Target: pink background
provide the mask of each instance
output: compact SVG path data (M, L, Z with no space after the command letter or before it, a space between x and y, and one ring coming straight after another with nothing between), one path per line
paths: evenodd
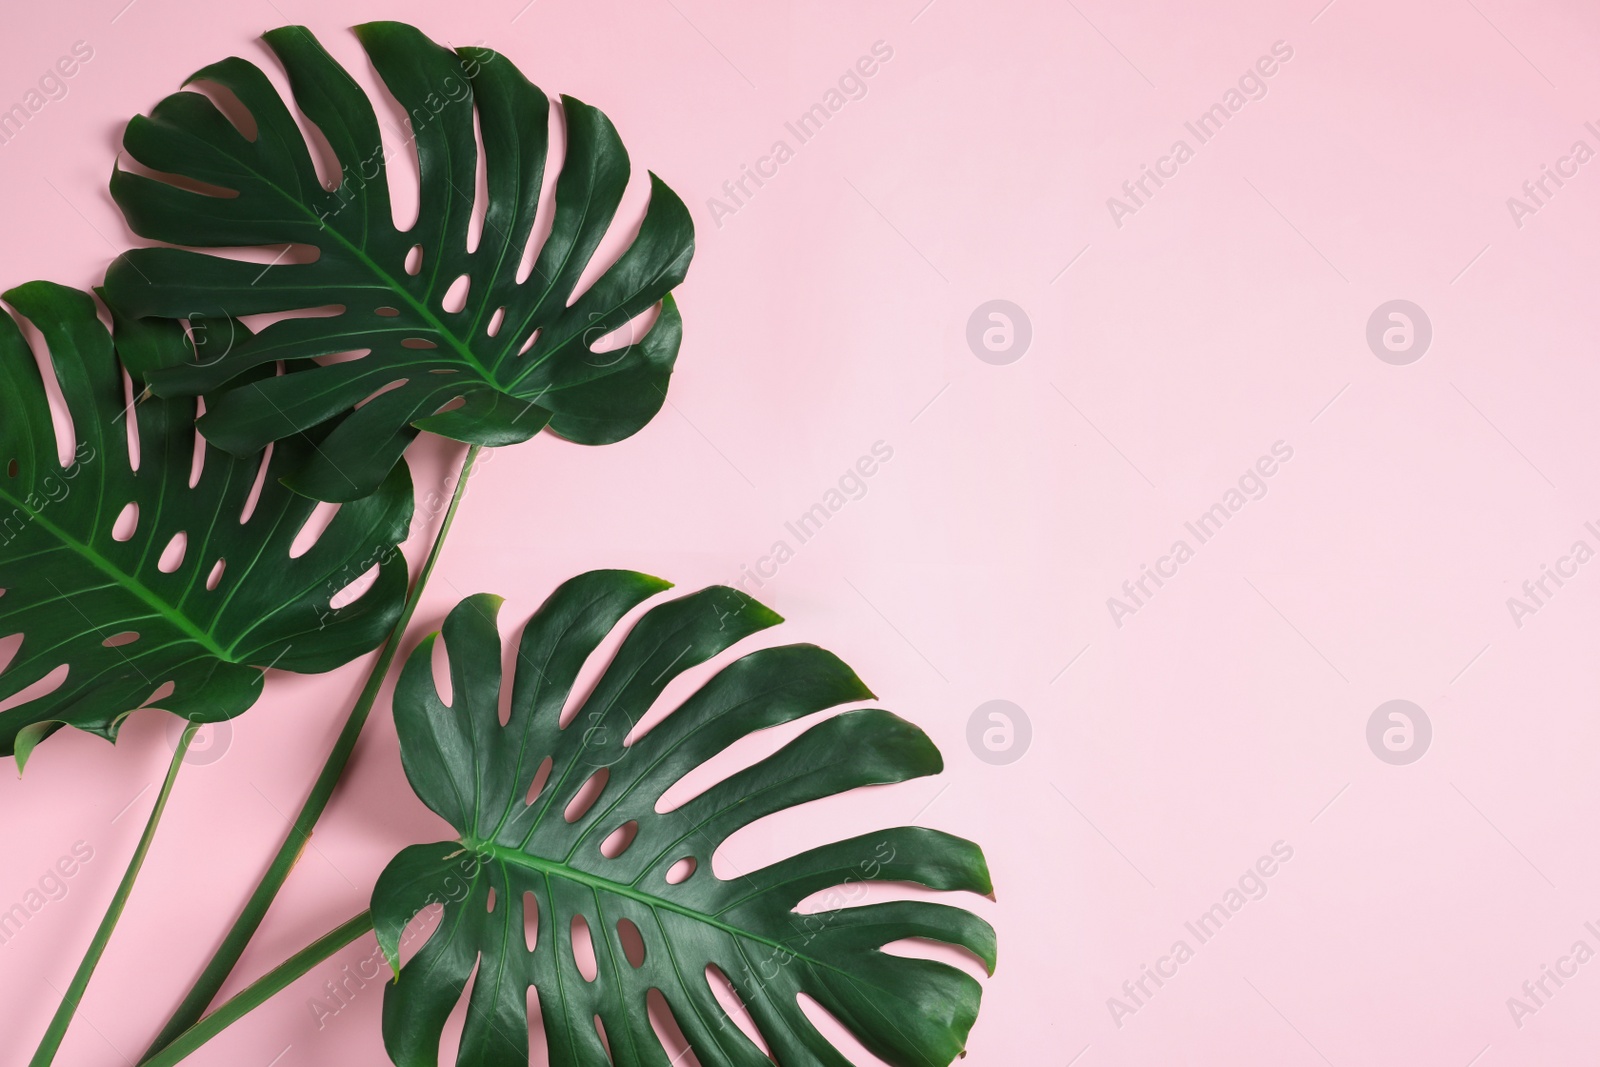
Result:
M86 286L131 238L104 191L121 123L221 55L264 56L257 32L302 21L371 82L347 25L379 17L411 20L442 42L496 46L539 83L606 109L634 156L684 195L700 227L698 258L680 295L687 331L669 408L633 441L596 451L545 439L495 455L472 490L411 640L466 593L497 591L515 624L562 578L595 566L632 566L694 587L738 578L878 440L894 457L758 594L791 620L772 640L814 640L843 654L892 709L924 725L947 755L946 775L789 814L730 845L722 867L748 868L819 840L913 819L985 844L1000 900L971 902L999 927L1001 953L966 1064L1544 1064L1581 1062L1600 1039L1600 962L1591 961L1518 1025L1506 1002L1600 923L1596 774L1600 563L1590 563L1519 627L1505 601L1600 523L1594 303L1600 162L1589 163L1519 228L1505 202L1600 120L1600 16L1577 3L1236 1L1217 9L1108 3L713 4L706 0L374 2L97 0L16 7L0 40L0 104L20 98L79 39L95 56L0 154L8 285L38 276ZM221 757L185 771L150 862L59 1062L106 1065L137 1055L225 927L304 794L365 666L314 679L276 675ZM0 775L0 908L19 900L79 840L95 857L0 953L1 1062L24 1063L132 851L169 753L166 719L141 714L116 749L79 734L43 746L23 782ZM333 807L241 971L248 979L363 906L373 878L397 847L443 834L403 782L391 724L379 713ZM197 1065L382 1063L376 986L320 1028L307 1000L369 947L356 944L194 1058ZM1116 626L1105 603L1280 440L1294 457L1135 614ZM814 139L719 227L707 203L880 40L894 55ZM1160 156L1278 40L1294 50L1266 87L1119 228L1105 201ZM1394 767L1368 749L1365 724L1378 704L1403 697L1425 708L1435 736L1421 761ZM1364 339L1369 314L1391 299L1413 300L1432 319L1432 347L1405 367L1379 361ZM1032 321L1032 347L1009 366L980 362L965 340L969 315L992 298L1014 301ZM1015 701L1032 721L1032 744L1015 763L991 765L968 748L968 717L990 699ZM1294 854L1208 945L1184 930L1281 840ZM1196 955L1119 1026L1106 1003L1182 937ZM440 488L459 451L434 441L412 454L420 491Z

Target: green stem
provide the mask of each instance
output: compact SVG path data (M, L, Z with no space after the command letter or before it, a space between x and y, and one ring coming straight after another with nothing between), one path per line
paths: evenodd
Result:
M374 927L370 911L363 911L298 952L182 1033L163 1048L145 1061L145 1067L172 1067L197 1050L212 1038L281 991L312 968Z
M192 723L186 727L174 752L164 781L139 842L103 918L28 1067L45 1067L53 1061L96 968L123 912L153 840L177 776L199 725Z
M449 532L481 446L469 447L450 503L428 555L416 579L400 615L307 798L273 860L224 939L172 1017L141 1057L140 1064L154 1063L157 1054L201 1019L234 969L301 854L343 774L383 684Z

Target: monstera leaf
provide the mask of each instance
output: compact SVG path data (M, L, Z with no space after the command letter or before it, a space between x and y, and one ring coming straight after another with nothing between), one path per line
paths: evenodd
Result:
M969 912L924 900L838 906L860 895L862 881L914 882L937 889L991 893L987 868L978 846L931 830L901 827L830 844L731 879L713 873L711 856L730 835L764 816L854 788L938 773L941 757L922 731L883 710L850 710L819 722L777 752L668 811L657 810L669 787L748 734L872 695L841 660L812 645L757 650L735 661L629 744L627 736L672 678L780 619L732 588L713 588L656 606L641 617L563 729L563 711L582 665L623 616L666 583L632 572L597 570L564 584L526 625L517 654L507 722L500 722L502 649L495 622L499 598L478 595L460 603L443 625L451 692L448 706L434 687L431 636L408 660L394 699L404 767L417 794L458 831L460 839L404 849L380 877L373 896L373 919L382 949L396 966L408 923L431 903L444 906L438 925L387 990L382 1023L389 1054L402 1067L436 1064L445 1021L472 982L457 1063L467 1067L529 1063L528 990L536 990L551 1065L667 1066L674 1061L651 1025L648 1001L657 990L703 1067L771 1064L721 1007L710 980L713 971L732 984L775 1059L787 1067L848 1063L808 1020L796 998L809 995L878 1056L894 1065L944 1065L960 1054L979 1007L980 985L957 967L881 951L890 942L918 937L963 946L993 970L994 931ZM586 975L573 946L580 923L592 939L594 973ZM795 905L821 892L824 908L803 915Z
M176 321L117 322L116 350L89 294L38 281L5 293L4 298L42 334L76 445L70 464L62 465L44 376L16 320L0 312L0 634L22 637L0 679L0 752L25 760L35 743L64 724L113 740L125 715L165 689L156 706L200 722L231 718L256 701L268 666L303 672L329 671L377 645L398 617L407 586L406 565L395 546L406 536L412 513L411 480L401 464L372 497L341 507L309 550L290 556L317 504L280 486L276 475L303 459L301 444L275 447L264 472L262 457L237 458L211 448L196 457L195 401L144 398L130 404L141 368L168 361L188 343ZM330 601L375 564L380 570L370 589L336 609ZM47 693L31 693L64 665L66 678Z
M549 101L506 59L485 48L443 49L406 24L372 23L355 30L374 66L406 114L420 166L420 212L414 225L402 231L393 224L385 149L372 105L353 79L299 26L264 35L286 69L297 106L325 137L339 168L336 188L324 189L295 120L263 72L235 57L202 69L190 80L226 87L248 113L245 133L199 92L175 93L125 129L126 151L157 177L117 169L110 188L134 232L184 247L298 246L316 251L311 262L245 262L178 248L130 250L107 273L109 299L132 314L191 319L297 311L211 360L195 360L151 376L157 394L208 396L202 430L222 447L240 453L329 422L332 431L289 480L291 487L326 500L351 500L374 490L420 429L483 446L525 441L547 424L562 437L588 444L612 443L639 430L661 407L681 336L681 321L669 293L683 278L693 251L692 223L682 201L652 174L648 211L626 251L579 294L576 288L615 216L629 176L629 160L611 123L598 111L570 97L561 99L565 143L549 223L525 280L517 278L535 228L549 152ZM659 315L647 331L624 346L596 353L595 344L660 304ZM295 376L251 378L253 367L359 353ZM479 162L474 126L480 133L488 203L475 247L470 237Z

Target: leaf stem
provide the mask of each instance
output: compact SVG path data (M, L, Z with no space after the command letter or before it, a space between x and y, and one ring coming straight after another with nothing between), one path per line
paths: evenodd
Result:
M212 1038L284 989L312 968L371 929L373 925L370 911L363 911L298 952L180 1034L163 1048L145 1061L145 1067L172 1067L197 1050Z
M475 444L468 449L451 500L428 555L412 587L405 604L307 798L272 861L224 939L176 1011L140 1059L141 1065L157 1062L157 1054L200 1020L234 969L301 854L345 770L444 545L481 447Z
M52 1062L65 1036L89 983L122 914L152 843L176 779L199 725L191 722L184 730L174 752L165 778L142 835L100 924L30 1062L29 1067L45 1067Z

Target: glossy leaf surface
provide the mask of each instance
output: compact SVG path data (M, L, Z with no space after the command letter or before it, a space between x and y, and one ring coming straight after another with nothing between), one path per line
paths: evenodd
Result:
M525 440L547 425L562 437L591 445L615 442L639 430L661 408L682 332L671 290L683 279L693 252L693 228L682 200L652 174L648 209L624 251L610 265L590 265L622 202L631 167L615 128L601 112L569 97L560 102L562 156L551 158L551 102L504 57L484 48L445 49L400 23L371 23L355 31L409 127L386 149L372 101L304 28L287 26L264 36L283 65L299 109L334 155L335 188L325 188L294 115L260 68L235 57L204 68L190 80L224 88L248 117L235 124L202 92L179 92L130 122L123 137L128 154L151 173L116 170L111 191L136 234L180 247L130 250L107 273L109 299L133 315L190 319L293 312L211 359L192 359L151 376L158 394L207 396L212 403L201 426L221 446L242 454L321 425L327 437L290 477L292 488L328 500L352 500L375 489L420 429L488 447ZM394 222L388 177L392 154L414 149L420 166L420 212L403 231ZM192 250L242 245L283 253L271 263L246 262ZM279 360L311 367L304 374L259 378L250 372ZM557 169L552 205L540 203L546 169ZM473 206L481 167L486 201L478 224ZM626 343L595 352L596 344L615 332Z
M45 377L18 321L0 312L0 634L21 637L0 677L0 753L26 758L34 744L64 724L114 740L122 718L160 693L154 705L198 722L237 716L258 698L267 666L302 672L328 671L377 646L399 615L408 582L405 561L395 548L407 533L413 510L410 477L403 464L388 474L374 496L342 507L303 553L293 549L318 505L280 485L277 477L303 460L312 443L278 445L263 471L263 455L241 458L197 442L194 400L143 396L142 369L169 361L189 344L176 321L118 321L115 347L88 293L36 281L5 293L3 298L40 333L70 427L72 458L63 465ZM334 608L334 599L375 566L379 573L364 593Z
M671 680L780 619L744 594L719 586L653 606L634 622L596 683L564 713L583 664L623 618L666 584L632 571L596 571L568 581L528 621L505 682L494 596L468 597L449 615L442 630L451 679L448 704L435 686L431 637L411 655L396 692L395 711L405 769L419 797L457 830L457 839L404 849L383 873L374 892L373 915L381 946L397 962L408 924L426 906L441 904L444 913L385 994L384 1035L391 1057L402 1067L436 1064L445 1022L464 995L469 999L457 1063L470 1067L527 1064L530 1055L529 990L533 988L550 1065L668 1066L676 1060L658 1031L664 1009L704 1067L767 1065L767 1053L741 1031L717 997L716 983L730 982L766 1046L785 1067L849 1063L801 1011L800 995L810 997L878 1056L895 1065L946 1065L961 1053L979 1006L980 984L956 966L882 951L889 943L916 937L962 946L993 970L993 929L966 910L926 900L862 901L863 882L898 882L989 895L989 874L978 846L933 830L901 826L814 848L763 868L726 878L714 872L712 856L732 834L771 814L863 786L899 782L941 771L939 752L919 729L884 710L848 710L815 723L778 750L663 811L662 797L674 784L753 733L872 696L837 657L812 645L758 649L727 665L642 733L635 728ZM501 725L502 685L510 685L508 721Z

